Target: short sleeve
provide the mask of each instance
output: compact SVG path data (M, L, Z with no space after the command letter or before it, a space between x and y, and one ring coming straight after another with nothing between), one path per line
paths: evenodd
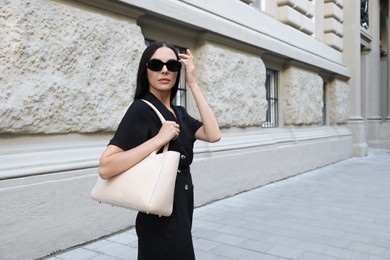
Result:
M146 141L150 138L150 126L148 118L146 115L147 111L144 106L143 102L136 100L130 106L121 121L112 139L110 140L109 144L117 146L124 150L128 150L133 148L141 144Z
M192 133L194 139L195 141L195 134L198 129L203 126L203 123L200 121L194 118L190 115L189 115L184 107L178 106L178 108L182 114L182 119L186 125Z
M191 121L191 124L194 135L195 137L195 134L199 128L201 128L203 125L203 123L198 120L194 118L189 115L188 115Z

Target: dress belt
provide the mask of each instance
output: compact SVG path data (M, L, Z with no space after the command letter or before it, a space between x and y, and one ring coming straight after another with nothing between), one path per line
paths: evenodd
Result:
M177 172L178 174L189 173L190 173L190 167L185 167L187 168L179 168Z

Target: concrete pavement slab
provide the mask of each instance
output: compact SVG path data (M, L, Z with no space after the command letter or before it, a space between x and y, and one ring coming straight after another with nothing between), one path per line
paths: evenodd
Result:
M368 157L352 158L318 169L227 198L195 209L193 232L194 243L197 259L204 260L233 259L284 260L288 259L301 260L381 260L390 259L390 150L370 150ZM134 228L125 232L49 257L50 260L73 259L136 259L137 251L137 240Z

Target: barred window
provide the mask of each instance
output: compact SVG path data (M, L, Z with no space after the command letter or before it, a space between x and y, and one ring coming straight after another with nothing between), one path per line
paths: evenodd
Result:
M266 90L266 97L268 104L268 106L266 114L266 120L262 125L263 128L268 128L277 127L279 126L278 119L278 72L267 68L266 71L266 80L265 84Z
M361 25L363 28L368 29L369 25L369 0L361 0L361 9L360 14L361 20L360 18Z
M186 108L187 106L187 98L186 91L187 93L186 84L185 69L183 65L182 67L180 77L180 82L178 86L178 90L176 96L174 100L174 104L178 106L182 106ZM175 46L175 47L179 53L186 53L186 48L179 47Z
M184 66L183 66L181 71L179 84L178 86L178 90L176 94L176 96L173 101L173 104L179 106L187 107L187 98L186 91L187 93L186 85L185 70ZM181 47L174 45L174 46L179 53L186 53L186 48ZM150 44L155 41L151 40L148 40L148 39L144 41L146 45L150 45Z
M326 84L324 81L323 86L323 100L322 117L322 123L321 121L320 125L326 125L327 123L327 119L326 121L327 115L327 110L326 89Z

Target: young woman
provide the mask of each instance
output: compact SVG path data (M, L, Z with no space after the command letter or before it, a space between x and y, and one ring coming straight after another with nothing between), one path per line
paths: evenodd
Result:
M138 259L160 260L164 259L175 260L188 260L195 259L191 231L194 204L193 197L193 186L190 171L190 165L193 159L193 144L196 139L211 142L216 142L222 137L217 122L196 81L193 57L189 50L184 54L178 54L173 45L164 41L159 41L153 43L146 48L140 60L137 78L137 84L134 101L123 118L113 138L100 158L99 173L104 180L119 174L132 167L151 153L169 143L169 150L180 151L181 157L175 187L174 202L172 215L168 217L161 217L139 212L136 221L136 228L138 239ZM190 116L183 107L176 106L171 103L177 93L182 64L185 68L187 85L192 93L200 113L201 122ZM140 99L148 100L160 111L167 121L162 125L154 111Z

